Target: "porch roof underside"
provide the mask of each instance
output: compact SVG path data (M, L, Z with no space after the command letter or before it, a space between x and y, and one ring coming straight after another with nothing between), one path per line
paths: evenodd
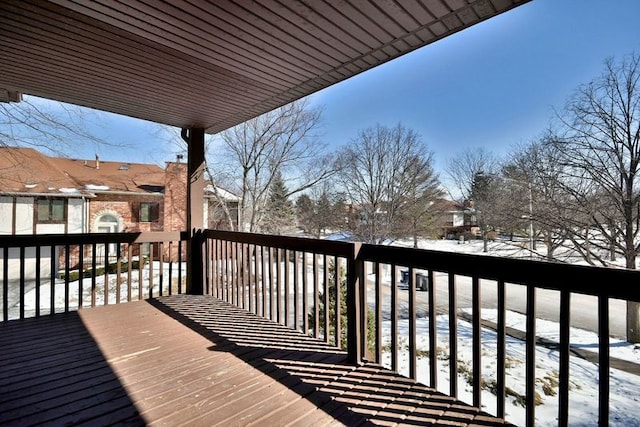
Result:
M7 100L16 92L55 100L183 128L194 127L215 133L310 94L525 3L530 0L404 0L346 1L316 0L303 2L283 0L245 1L181 0L169 1L147 0L5 0L0 3L0 100Z

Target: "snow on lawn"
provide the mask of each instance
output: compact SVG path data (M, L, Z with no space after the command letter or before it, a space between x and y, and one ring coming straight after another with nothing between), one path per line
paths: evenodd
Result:
M63 311L65 306L65 280L56 279L54 290L54 304L57 312ZM51 280L43 280L40 286L40 307L43 312L48 312L50 306L51 292ZM68 293L70 310L78 309L80 280L70 281ZM97 306L104 305L105 288L105 275L95 276L95 300ZM90 307L92 296L92 277L82 279L82 303L84 307ZM108 304L115 304L118 291L116 274L108 274ZM25 311L29 313L36 311L36 287L25 293ZM153 262L153 287L152 291L154 296L160 295L160 262ZM139 270L131 270L131 300L137 300L139 295ZM120 278L120 302L128 301L128 273L121 273ZM142 269L142 297L146 299L149 295L149 282L150 272L148 264ZM163 295L169 294L169 263L164 262L162 271L163 283ZM178 263L173 263L171 267L171 281L172 293L177 293L178 287ZM10 318L18 318L18 306L10 308ZM183 283L186 277L186 268L183 264L182 271ZM184 290L185 283L181 288Z
M597 424L598 412L598 365L575 356L570 360L569 426L589 426ZM536 347L536 391L540 404L535 407L537 426L557 426L558 401L557 394L558 386L559 356L556 351L540 346ZM640 377L617 369L610 369L610 426L640 426ZM517 425L525 425L525 408L523 404L525 391L525 342L507 336L506 359L507 419ZM478 255L529 258L531 254L526 241L518 242L500 241L488 242L488 252L483 252L483 241L462 242L451 240L424 240L419 242L419 248ZM459 370L458 381L459 399L472 403L471 373L472 359L471 323L458 319L458 350ZM489 390L495 382L496 362L496 334L493 330L482 329L482 368L483 384L482 403L485 410L493 414L496 410L496 398ZM449 339L448 316L437 316L438 345L438 389L448 395L449 389ZM417 322L418 380L428 385L429 368L428 359L428 318L418 318ZM623 340L610 338L610 356L640 364L640 347ZM598 333L571 327L570 340L572 346L598 353ZM399 359L399 371L405 375L409 375L408 338L408 320L398 321L402 350ZM559 323L538 318L536 322L536 335L559 343ZM507 326L520 331L526 331L526 316L512 311L507 311ZM482 308L482 319L497 322L497 310ZM386 321L383 329L386 345L390 344L390 323ZM538 250L533 255L534 259L541 259L544 255L544 245L538 245ZM583 263L568 252L564 255L568 262ZM391 354L386 352L384 362L390 368ZM400 246L412 246L412 242L395 242Z
M611 337L609 342L610 344L610 356L635 363L640 365L640 345L630 343L627 341ZM570 343L572 347L586 350L597 353L599 349L598 342L598 334L587 330L572 327L570 334ZM538 318L536 320L536 336L547 339L554 342L560 342L560 337L559 324L554 322ZM526 331L526 316L522 314L514 312L509 312L507 319L506 326L522 332ZM481 312L482 319L497 323L497 310L483 308ZM471 309L463 309L464 312L471 314Z
M597 365L576 357L570 359L569 426L584 426L597 424L598 410L598 374ZM537 426L557 426L559 357L557 352L538 346L536 350L536 398L539 403L535 409ZM637 376L611 368L610 391L610 426L640 426L640 383ZM506 354L507 420L517 425L525 425L525 342L507 336ZM471 370L472 362L472 327L469 322L458 320L458 381L459 399L472 404ZM496 398L489 390L495 385L497 334L490 330L482 329L482 345L483 409L493 414L496 410ZM438 389L448 395L449 387L449 340L447 316L437 316ZM428 358L428 318L418 318L417 325L418 381L428 384L429 369ZM408 333L408 320L404 319L398 322L398 332L400 336L399 373L409 376ZM383 337L385 348L390 349L391 325L389 321L383 323ZM388 350L383 357L383 365L391 367L391 354ZM572 336L582 336L582 331L573 331ZM613 346L611 356L617 356L617 348ZM544 328L540 325L540 332L544 334Z

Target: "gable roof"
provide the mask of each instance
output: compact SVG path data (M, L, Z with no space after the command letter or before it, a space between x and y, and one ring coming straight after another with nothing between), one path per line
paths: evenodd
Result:
M152 164L129 163L97 160L90 160L50 157L49 162L74 180L80 188L93 192L129 192L162 193L165 185L165 171L159 166Z
M204 189L205 197L213 198L217 200L222 200L226 202L240 202L241 198L237 195L228 190L225 189L216 184L211 182L206 185Z
M182 1L136 0L118 1L2 0L0 4L0 100L18 99L20 92L183 128L196 127L215 133L303 97L524 4L530 0L419 0L333 1L329 0L297 1L243 1L215 0Z
M39 194L67 196L68 197L88 195L90 194L79 187L74 180L50 162L50 158L32 148L2 147L0 157L0 194L16 194L35 195Z
M157 165L101 161L98 168L95 161L47 156L32 148L18 147L0 147L0 194L51 195L72 197L91 196L99 192L124 192L161 193L164 189L164 170Z
M0 195L5 194L43 195L67 197L92 196L99 193L128 193L161 194L165 191L166 177L166 170L154 164L117 162L113 161L75 159L59 157L49 157L32 148L18 147L0 147ZM218 197L228 202L238 202L241 198L227 190L210 182L205 188L205 196ZM186 164L181 164L186 178Z

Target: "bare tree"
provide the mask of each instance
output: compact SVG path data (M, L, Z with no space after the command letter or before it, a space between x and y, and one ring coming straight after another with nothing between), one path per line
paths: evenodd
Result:
M457 193L464 201L472 199L473 186L479 174L493 175L499 172L501 160L498 156L482 147L477 148L468 148L448 160L447 173L449 179L454 187L450 193Z
M287 197L294 195L317 184L335 173L331 157L323 152L324 146L319 143L317 134L321 123L321 109L311 107L307 98L287 105L220 133L218 143L210 146L215 156L209 156L211 168L216 170L216 177L224 175L224 182L233 183L241 198L239 213L240 218L239 229L251 232L259 231L270 189L277 171L281 173L288 189ZM210 160L215 157L215 164Z
M498 200L498 187L495 178L498 173L500 165L500 158L493 153L483 148L468 148L455 157L449 159L447 173L461 199L461 203L470 202L470 209L474 214L484 242L484 251L487 252L487 234L497 220L494 216L498 210L495 206Z
M347 195L348 200L354 207L357 214L350 226L351 231L359 238L366 242L379 243L384 240L412 236L420 230L407 222L408 218L420 211L416 219L422 218L422 213L435 193L439 183L432 166L433 157L416 132L399 124L392 128L378 125L360 131L351 144L340 152L340 165L339 180Z
M25 96L21 102L0 103L0 147L7 146L25 146L40 149L44 149L56 155L68 155L79 143L90 144L97 146L119 146L113 141L107 141L89 130L89 122L95 127L99 122L99 114L83 107Z
M561 151L568 173L567 179L571 184L568 188L574 198L576 206L582 209L581 216L589 218L584 228L591 232L595 231L606 242L613 245L624 255L626 268L636 269L636 259L639 251L638 236L640 229L640 187L638 177L640 166L640 56L632 54L617 62L612 58L605 59L603 75L591 82L579 87L567 104L565 113L562 118L567 130L566 136L556 142ZM628 302L627 337L629 341L640 342L640 304Z
M522 229L531 228L525 233L530 234L531 251L536 250L536 241L541 240L547 249L545 257L549 260L555 260L555 251L564 246L565 242L571 237L575 215L571 205L571 201L562 182L564 168L561 161L561 154L553 143L556 138L552 132L528 144L517 146L507 162L503 165L502 173L505 178L503 195L508 202L503 215L508 223Z

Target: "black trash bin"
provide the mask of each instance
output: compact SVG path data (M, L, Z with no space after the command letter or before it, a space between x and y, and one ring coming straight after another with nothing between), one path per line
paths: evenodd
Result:
M416 288L417 290L426 291L428 290L428 286L429 282L428 276L424 275L420 273L416 273Z
M401 276L400 283L407 285L409 281L409 271L407 270L401 270Z

